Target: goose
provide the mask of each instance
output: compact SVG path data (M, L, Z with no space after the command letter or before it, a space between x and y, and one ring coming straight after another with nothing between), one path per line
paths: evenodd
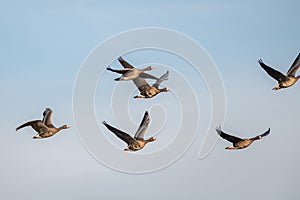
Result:
M52 123L52 111L50 108L46 108L44 112L43 113L43 119L41 120L35 120L27 122L23 124L16 128L16 132L17 131L22 128L29 126L31 126L38 134L33 137L33 139L40 139L49 137L54 135L61 130L71 128L67 125L64 125L60 127L56 128Z
M166 92L171 91L167 88L158 88L162 82L168 79L169 71L168 71L164 74L151 86L148 83L145 79L141 78L140 77L133 80L134 84L136 85L140 92L141 93L137 95L133 97L135 98L151 98L162 92Z
M147 129L150 122L150 117L148 111L146 111L139 127L137 131L133 137L126 133L114 127L113 127L104 121L102 122L106 127L106 128L112 132L119 138L125 142L126 142L128 146L123 150L125 151L137 151L142 149L147 143L152 142L156 140L157 139L153 137L149 137L151 138L145 140L144 137L145 132Z
M259 59L258 61L260 65L270 76L278 81L278 85L277 86L272 89L274 90L278 90L282 88L286 88L291 86L295 84L298 80L300 77L300 75L299 74L296 78L295 75L300 66L300 52L297 57L288 71L285 76L283 73L282 73L270 67L263 63L262 59Z
M153 69L152 66L149 66L143 69L138 69L134 67L126 61L121 57L119 57L118 60L120 63L124 68L125 69L113 69L109 67L108 66L107 70L121 74L122 74L122 76L113 80L117 81L128 80L132 80L138 77L153 79L157 80L159 79L154 76L143 72L148 71L149 71Z
M217 133L224 139L234 144L225 148L230 150L235 149L242 149L247 147L253 143L253 142L262 138L266 136L270 133L270 128L264 133L255 137L247 139L243 139L238 137L227 134L222 131L220 126L216 128Z

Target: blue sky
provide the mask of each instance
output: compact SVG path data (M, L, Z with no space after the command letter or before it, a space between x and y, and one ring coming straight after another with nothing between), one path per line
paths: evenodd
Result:
M202 198L211 199L299 199L299 160L298 105L300 85L277 92L270 90L277 84L258 66L257 59L262 58L264 62L285 73L299 52L300 33L298 14L299 1L251 1L247 2L233 1L175 1L171 3L167 1L153 1L149 2L133 1L1 1L0 6L1 66L0 70L1 112L0 145L2 162L0 166L1 180L0 199L121 199L128 199L133 196L146 195L145 199L185 198L196 199ZM247 149L233 152L225 151L226 141L220 139L211 154L203 160L199 160L197 155L204 136L200 131L191 146L180 159L165 169L149 174L136 175L118 172L99 163L86 151L79 138L73 118L72 103L73 85L81 65L90 52L99 44L111 36L130 29L149 26L167 28L181 32L191 37L205 49L218 68L225 87L227 99L227 109L224 129L228 132L244 137L250 137L262 132L271 126L271 134L263 140L257 142ZM37 141L31 139L34 134L32 129L24 129L16 133L14 129L20 124L28 120L40 118L43 110L49 106L54 110L53 119L56 125L68 123L73 129L66 130L49 139ZM151 53L150 59L146 52L133 52L124 56L133 63L140 65L157 62L155 53ZM209 100L204 81L199 79L199 87L202 94L197 93L200 108L206 108L206 104ZM117 75L110 73L103 73L104 83L116 85L112 80ZM110 115L101 115L101 102L96 107L98 120L109 120ZM139 124L144 110L132 114L132 122ZM165 101L171 94L163 94L150 102ZM123 144L113 137L107 136L117 147L124 148ZM148 147L150 152L162 143L158 143ZM208 119L204 118L200 129L204 129ZM130 125L122 129L134 131L134 126ZM164 72L156 68L153 73L158 75ZM101 100L98 89L95 98ZM164 142L167 138L162 134L160 139ZM120 67L117 62L113 62L114 68ZM197 83L197 79L191 79L191 83ZM153 131L157 128L153 119ZM180 66L174 66L174 70L179 70ZM170 73L170 86L173 86ZM148 57L144 62L142 56Z

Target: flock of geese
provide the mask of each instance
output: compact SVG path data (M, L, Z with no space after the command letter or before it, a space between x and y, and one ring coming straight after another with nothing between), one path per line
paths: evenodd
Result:
M160 84L164 81L168 80L169 70L159 78L145 72L154 69L150 66L143 69L136 68L126 61L120 56L117 61L124 67L121 69L113 69L109 67L106 70L117 73L122 75L114 80L116 81L132 81L139 90L139 94L133 97L136 98L151 98L162 92L166 92L170 91L167 87L159 88ZM157 139L153 137L144 140L144 136L150 122L150 116L147 110L136 132L133 137L127 133L116 128L103 121L103 125L110 131L127 144L127 146L123 151L137 151L142 149L147 143L155 141ZM54 135L61 130L70 128L67 124L57 128L52 124L52 111L50 108L46 108L43 114L42 120L34 120L23 124L16 128L16 131L27 126L31 126L38 134L32 138L36 139L46 138ZM278 85L272 89L277 90L284 88L287 88L295 84L300 79L300 75L296 76L296 73L300 66L300 52L299 54L286 74L286 75L268 66L260 59L258 61L261 67L273 78L278 81ZM222 138L232 143L232 145L225 148L226 149L242 149L248 147L255 141L267 136L270 132L270 128L262 134L251 138L243 139L223 132L220 126L216 128L217 134ZM156 81L151 85L145 79L151 79Z

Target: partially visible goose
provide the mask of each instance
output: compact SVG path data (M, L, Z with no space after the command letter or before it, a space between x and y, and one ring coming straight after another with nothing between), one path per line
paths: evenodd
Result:
M216 130L217 132L222 138L227 140L228 141L233 143L234 144L225 148L226 149L242 149L247 147L253 143L253 142L262 138L266 136L270 133L270 128L264 133L255 137L248 139L244 139L234 136L224 133L221 129L221 127L217 127Z
M296 73L300 66L300 52L297 57L288 71L285 76L283 73L282 73L270 67L263 63L263 62L260 58L258 61L261 67L272 77L278 81L278 86L274 87L273 90L278 90L282 88L286 88L291 86L295 84L298 80L300 77L300 75L296 77L295 76Z
M150 121L150 117L147 111L146 111L143 118L141 123L137 131L134 136L135 137L132 137L128 134L118 129L111 126L104 121L102 123L112 132L118 137L122 140L127 143L128 146L123 150L125 151L129 151L129 150L133 151L137 151L142 149L147 143L152 142L156 140L157 139L153 137L149 137L151 138L145 140L144 137L145 132L147 129Z
M137 95L133 98L151 98L162 92L166 92L171 91L167 88L158 88L162 82L168 79L169 71L168 71L164 74L151 86L148 83L145 79L141 78L140 77L133 80L134 84L136 85L140 92L141 93Z
M138 69L134 67L126 61L121 57L119 57L118 60L124 68L125 69L117 69L107 68L107 70L121 74L122 74L122 76L113 80L117 81L128 80L132 80L138 77L153 79L158 80L156 79L159 79L154 76L143 72L148 71L149 71L153 69L151 66L149 66L143 69Z
M46 108L46 109L43 113L43 120L34 120L23 124L16 128L16 132L17 131L22 128L29 126L31 126L38 134L33 137L33 139L37 139L46 138L55 135L55 134L63 129L66 129L71 128L67 125L64 125L60 127L56 128L52 123L52 111L50 108Z

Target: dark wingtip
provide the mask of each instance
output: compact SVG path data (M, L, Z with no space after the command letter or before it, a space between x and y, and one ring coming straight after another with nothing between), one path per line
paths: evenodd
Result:
M120 81L120 78L116 78L113 80L117 81Z
M218 134L219 136L221 134L222 130L221 131L221 126L220 125L216 127L216 131Z

